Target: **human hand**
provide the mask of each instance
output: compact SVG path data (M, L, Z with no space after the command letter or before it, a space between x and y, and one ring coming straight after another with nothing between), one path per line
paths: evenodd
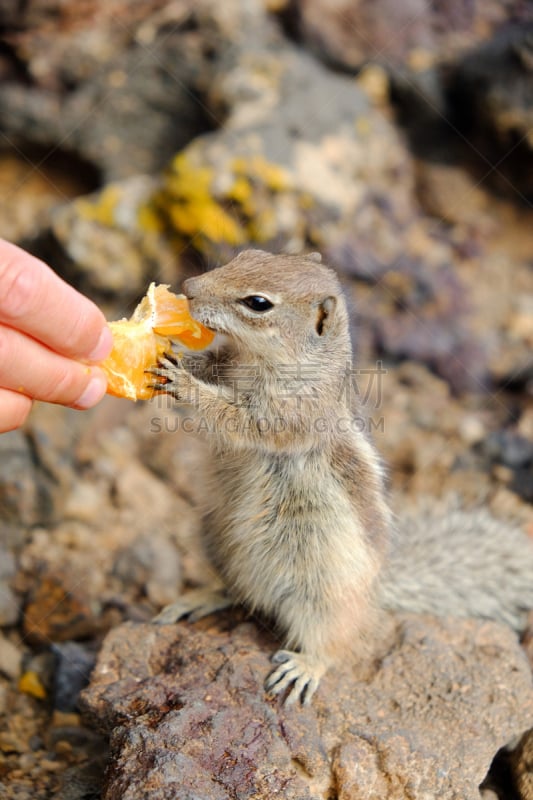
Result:
M102 313L91 301L65 282L44 263L12 244L0 239L0 433L19 427L25 421L34 399L60 404L79 409L89 409L102 398L106 389L106 379L101 369L81 362L98 362L108 355L112 346L112 336Z

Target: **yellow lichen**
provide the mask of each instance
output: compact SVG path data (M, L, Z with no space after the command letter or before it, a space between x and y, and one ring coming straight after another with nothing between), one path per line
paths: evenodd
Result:
M229 159L218 168L211 165L200 147L194 145L175 155L165 175L162 187L154 194L144 213L145 227L157 230L158 219L170 241L177 245L183 244L185 239L193 240L194 247L208 253L212 244L219 245L241 246L254 241L264 243L279 235L279 226L275 195L291 188L289 173L282 166L270 162L260 155L243 156Z
M30 695L38 699L46 699L46 691L37 673L33 671L29 670L22 674L18 682L18 688L20 692Z
M142 231L149 233L160 233L164 230L164 226L160 216L151 202L142 205L138 210L137 217L137 222Z
M76 207L81 217L89 221L93 221L105 226L110 227L115 224L115 213L117 205L120 199L121 191L118 185L110 184L101 191L96 200L81 198L76 201Z
M227 198L237 202L245 207L248 205L249 201L253 194L253 190L251 185L247 178L240 176L234 182L226 194Z
M165 189L175 198L190 201L195 199L202 200L206 197L210 197L211 186L213 179L213 172L210 168L204 167L196 167L189 165L184 162L180 168L175 167L167 176Z
M206 166L194 164L186 151L175 156L167 174L164 188L155 199L155 204L166 216L174 232L183 236L192 237L198 235L217 243L227 243L236 247L246 242L246 233L238 218L223 207L223 202L214 196L213 188L214 170Z
M254 180L254 178L274 192L279 192L287 189L290 185L289 177L287 171L279 165L269 162L260 155L256 155L248 158L244 157L240 157L233 160L232 166L234 171L237 175L245 175Z
M246 239L245 232L238 220L234 218L209 197L205 200L201 201L171 204L168 210L171 222L177 231L191 237L197 234L201 234L215 242L225 242L235 246L245 243Z

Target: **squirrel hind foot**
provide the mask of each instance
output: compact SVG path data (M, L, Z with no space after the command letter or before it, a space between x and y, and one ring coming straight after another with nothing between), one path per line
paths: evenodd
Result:
M265 690L272 695L280 695L288 691L283 701L285 705L290 706L299 701L303 705L309 705L312 697L318 687L320 679L326 670L326 666L315 658L303 653L298 653L286 650L278 650L271 659L274 664L279 665L270 673L265 682Z
M205 588L201 588L186 593L175 602L165 607L152 621L157 624L172 624L185 617L186 617L192 622L196 621L217 611L222 610L232 605L232 601L223 591L214 589Z

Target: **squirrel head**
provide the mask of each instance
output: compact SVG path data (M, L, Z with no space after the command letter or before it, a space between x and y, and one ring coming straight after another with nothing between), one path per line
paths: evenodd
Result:
M183 289L189 300L192 315L206 326L226 335L243 355L247 354L255 360L262 359L273 364L301 360L321 362L333 358L345 364L351 354L346 305L338 279L334 272L320 263L319 254L309 256L274 255L258 250L246 250L226 265L185 281Z

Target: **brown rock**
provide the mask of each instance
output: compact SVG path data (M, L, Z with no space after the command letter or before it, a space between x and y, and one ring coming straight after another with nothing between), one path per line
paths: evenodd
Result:
M371 229L356 222L346 234L339 236L326 251L328 259L341 271L373 287L364 305L359 303L359 322L371 336L373 352L396 362L408 360L426 364L433 372L446 379L455 392L484 390L487 386L488 358L486 343L473 331L470 322L471 313L468 295L448 247L441 249L430 246L425 220L418 220L407 231L402 225L402 232L397 228L396 242L401 242L403 252L381 251L381 245L370 244ZM386 235L391 238L397 223L379 214ZM439 260L432 263L428 257L430 252Z
M429 15L422 0L408 0L402 3L396 3L385 0L370 2L363 0L337 0L331 3L320 0L293 0L291 7L300 34L308 46L328 61L355 69L368 59L381 55L385 62L389 59L396 63L404 60L408 51L416 47L431 47L432 37Z
M407 65L416 72L442 57L461 50L489 37L496 28L512 19L526 20L531 12L521 0L489 0L482 3L474 3L467 0L447 0L433 3L429 6L421 0L406 0L402 3L386 0L293 0L289 3L290 21L306 44L328 61L354 70L370 58L394 67Z
M24 632L32 641L47 644L51 641L63 641L93 634L98 625L90 605L90 599L84 590L82 582L57 572L49 573L37 579L37 584L31 594L24 612Z
M500 626L474 621L437 621L431 618L405 616L400 622L398 636L374 673L365 676L347 668L326 675L311 708L286 709L264 696L263 683L274 642L251 623L239 623L232 615L222 615L210 626L209 620L194 626L123 625L112 632L106 640L90 685L82 701L91 720L112 735L113 755L104 800L142 798L149 785L152 798L248 798L327 798L333 790L344 800L360 799L479 798L479 788L498 749L533 723L533 692L529 667L512 632Z

